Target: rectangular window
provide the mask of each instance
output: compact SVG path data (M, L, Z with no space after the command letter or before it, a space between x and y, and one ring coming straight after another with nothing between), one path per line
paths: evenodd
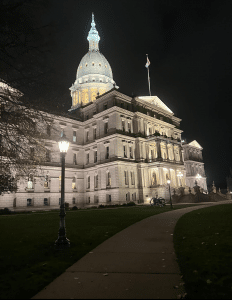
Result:
M109 157L109 146L107 146L106 149L106 159L110 158Z
M72 204L75 204L75 200L77 199L73 198L72 199Z
M73 131L73 142L76 142L76 131Z
M127 158L126 147L127 146L123 146L124 157Z
M49 179L47 174L44 179L44 188L49 188Z
M125 131L125 121L123 119L122 124L122 130Z
M75 152L73 155L73 164L76 165L77 163L77 156Z
M89 164L89 153L87 153L86 156L86 164Z
M135 180L134 171L132 172L131 170L131 184L134 185L135 185Z
M88 120L89 119L89 115L86 115L86 120Z
M128 132L131 133L131 124L132 123L128 122Z
M108 132L108 123L107 121L104 125L104 133L107 134Z
M90 197L87 198L87 203L90 204Z
M108 196L108 201L111 202L111 195Z
M124 171L125 183L125 185L128 185L128 171Z
M125 103L121 102L121 108L124 108L124 104Z
M95 178L95 188L98 188L98 175L96 175Z
M149 131L149 135L153 134L152 133L152 128L150 126Z
M44 206L48 206L49 202L48 204L48 198L44 198Z
M95 127L93 130L93 136L95 140L97 137L97 129Z
M73 190L76 189L76 179L77 178L73 177L72 182L72 188Z
M133 153L131 145L129 148L130 150L130 158L134 159L133 158Z
M97 151L94 151L94 163L97 163Z
M50 151L48 150L46 150L46 161L49 162L50 162Z
M89 131L87 131L86 134L86 142L90 141L89 140Z
M87 176L87 189L90 189L90 176Z
M109 105L105 104L104 105L104 110L107 110L107 106Z
M27 206L32 206L32 199L27 199Z

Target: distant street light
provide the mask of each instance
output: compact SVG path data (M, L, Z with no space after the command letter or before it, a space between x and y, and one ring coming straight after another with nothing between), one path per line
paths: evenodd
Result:
M167 181L168 186L169 184L169 189L170 201L171 209L173 209L171 196L171 192L170 185L171 181L169 178Z
M65 219L65 214L66 216L65 209L65 198L64 200L65 187L64 183L65 177L65 156L68 150L69 146L69 142L64 133L63 135L58 142L61 155L61 163L62 167L61 176L61 197L60 212L59 217L60 215L60 225L58 234L58 238L55 243L55 248L61 250L70 247L70 241L66 238Z

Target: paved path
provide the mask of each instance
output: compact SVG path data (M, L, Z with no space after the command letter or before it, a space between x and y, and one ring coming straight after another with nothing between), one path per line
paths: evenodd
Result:
M177 221L183 214L201 208L224 203L232 203L232 201L227 200L221 202L213 203L180 209L153 216L136 223L113 236L97 247L69 268L44 289L31 299L129 299L174 299L179 298L184 294L183 283L181 277L174 250L173 239L174 228Z

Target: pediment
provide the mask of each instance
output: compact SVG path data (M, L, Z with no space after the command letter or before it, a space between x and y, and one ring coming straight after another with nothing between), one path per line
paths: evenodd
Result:
M190 143L188 144L191 146L201 149L203 149L199 143L195 140Z
M156 96L141 96L137 98L140 99L149 103L170 113L174 113L173 112Z

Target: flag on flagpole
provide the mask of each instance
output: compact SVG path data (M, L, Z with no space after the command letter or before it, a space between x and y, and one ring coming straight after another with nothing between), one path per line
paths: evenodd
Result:
M147 69L149 67L150 63L149 58L148 60L148 55L147 58L147 62L145 66Z

